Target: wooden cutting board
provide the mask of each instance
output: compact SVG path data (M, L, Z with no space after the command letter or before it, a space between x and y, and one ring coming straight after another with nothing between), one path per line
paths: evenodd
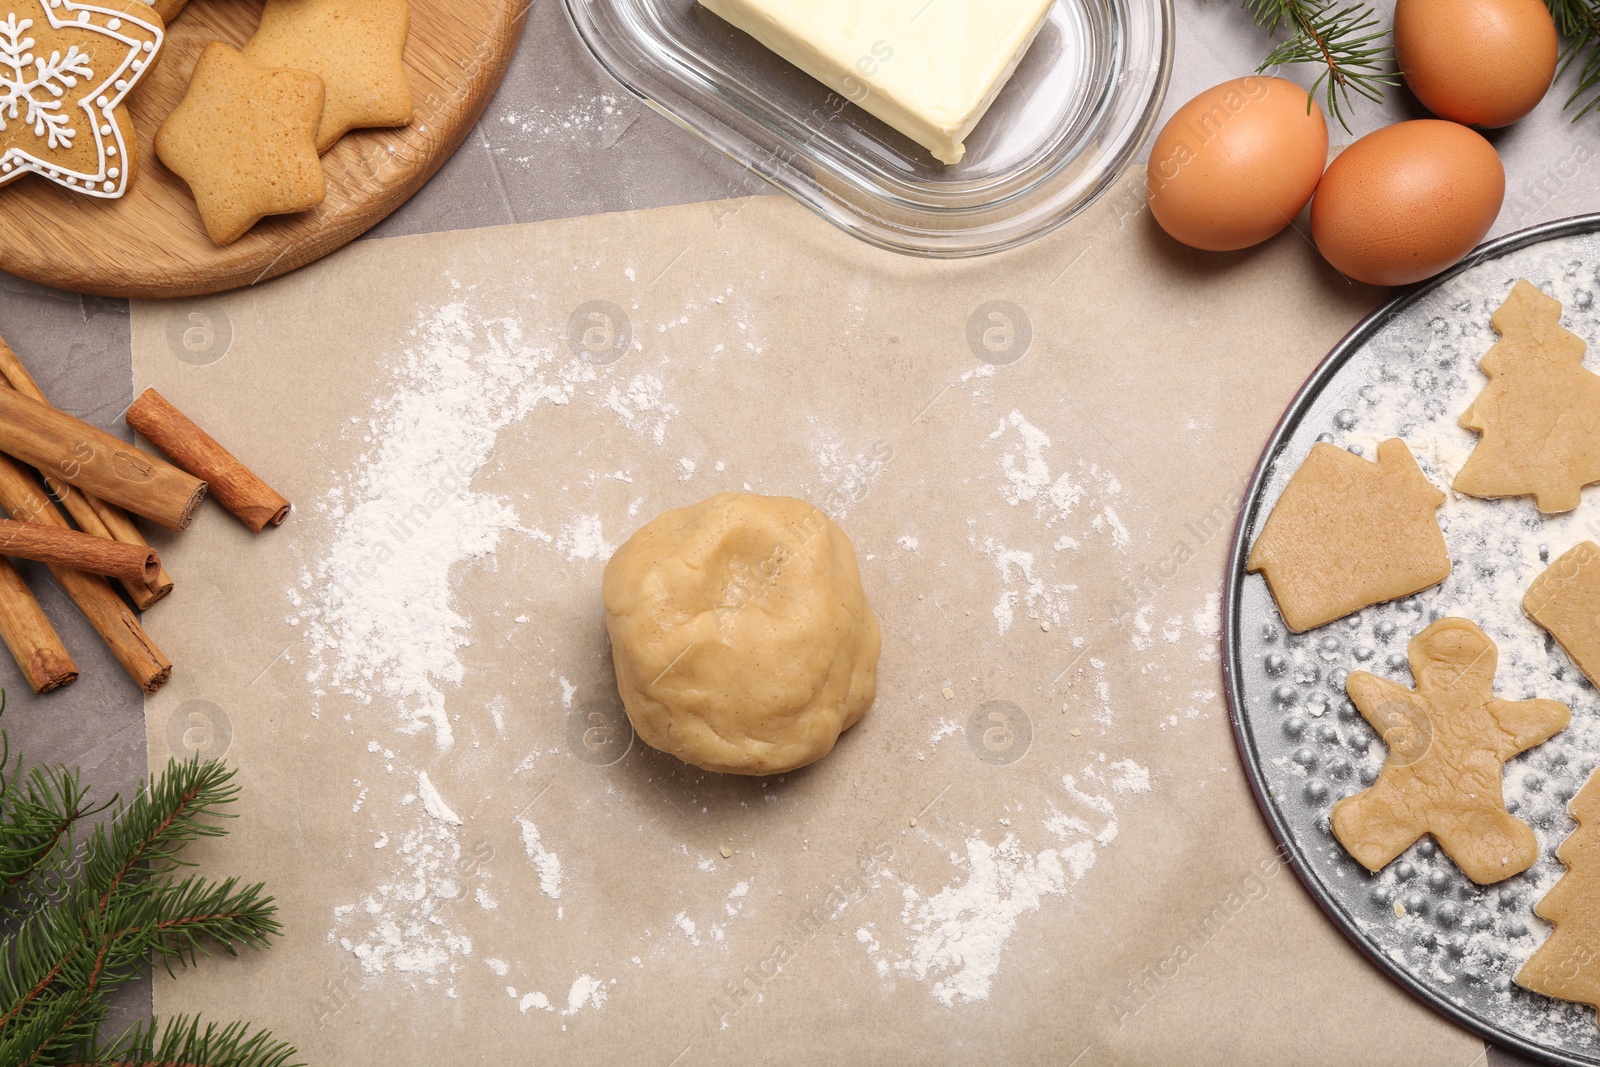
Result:
M261 0L195 0L171 23L161 61L129 103L141 152L139 174L122 200L102 201L64 190L34 175L0 189L0 269L43 284L79 292L114 297L157 298L202 295L258 283L310 263L356 238L404 203L434 174L470 131L503 77L529 5L523 0L411 0L411 27L404 56L416 102L416 113L408 128L354 131L324 156L328 199L312 212L266 219L233 245L221 249L207 238L188 187L159 163L152 148L155 131L181 99L201 50L214 39L241 47L254 32L261 13Z

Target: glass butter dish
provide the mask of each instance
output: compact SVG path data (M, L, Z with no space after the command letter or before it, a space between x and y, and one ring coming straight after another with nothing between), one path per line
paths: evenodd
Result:
M568 13L585 45L626 88L678 123L861 240L900 252L933 257L973 256L1013 247L1050 231L1086 207L1111 184L1140 148L1154 123L1165 92L1172 62L1172 0L1055 0L1033 43L989 111L966 140L966 157L955 166L939 163L923 148L690 0L565 0Z

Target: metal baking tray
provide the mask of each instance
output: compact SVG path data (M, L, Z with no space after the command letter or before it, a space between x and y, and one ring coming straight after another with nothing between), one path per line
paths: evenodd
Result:
M1600 537L1600 497L1591 488L1579 509L1565 516L1540 516L1529 500L1476 501L1452 494L1440 515L1455 567L1442 586L1296 636L1287 632L1261 576L1244 573L1248 552L1285 483L1317 439L1361 450L1369 459L1384 436L1404 435L1433 484L1446 489L1475 438L1455 421L1486 381L1476 365L1496 336L1488 320L1518 278L1526 278L1563 302L1562 324L1590 343L1586 366L1600 362L1600 215L1586 215L1531 228L1490 242L1449 272L1397 298L1370 316L1333 349L1296 396L1272 436L1249 486L1229 558L1224 616L1226 690L1242 762L1262 811L1296 872L1328 916L1371 961L1425 1003L1500 1046L1553 1064L1600 1065L1600 1033L1593 1009L1532 994L1511 982L1518 967L1544 940L1550 928L1530 910L1566 870L1553 853L1575 826L1565 805L1600 760L1600 696L1563 653L1521 610L1521 593L1547 563L1581 540ZM1491 887L1476 887L1426 837L1376 876L1368 873L1333 840L1327 819L1334 801L1369 784L1383 763L1386 747L1345 697L1343 677L1359 668L1412 685L1404 657L1407 640L1432 620L1449 614L1471 617L1501 646L1496 691L1511 700L1543 695L1572 707L1572 727L1506 764L1507 807L1535 828L1542 856L1528 872Z
M1010 81L967 142L967 157L955 167L939 164L922 148L689 0L566 0L566 9L582 41L623 86L672 119L857 238L903 253L950 258L1000 251L1049 232L1082 210L1110 186L1142 146L1159 112L1172 66L1173 0L1058 0Z

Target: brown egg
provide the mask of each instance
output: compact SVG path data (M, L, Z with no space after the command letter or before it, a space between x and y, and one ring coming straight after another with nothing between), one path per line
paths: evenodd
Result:
M1264 241L1287 227L1310 199L1326 164L1329 134L1321 110L1301 87L1283 79L1256 75L1223 83L1196 96L1174 114L1153 143L1147 171L1147 190L1152 214L1167 233L1184 244L1211 251L1237 250Z
M1493 128L1510 124L1532 111L1549 89L1557 68L1559 46L1556 28L1543 0L1397 0L1394 15L1395 54L1407 84L1420 102L1438 117L1462 123Z
M1484 237L1497 217L1505 190L1504 170L1496 151L1481 135L1458 123L1429 119L1397 123L1380 129L1356 141L1333 160L1318 187L1311 211L1312 238L1331 265L1350 278L1376 285L1401 285L1423 280L1461 260Z

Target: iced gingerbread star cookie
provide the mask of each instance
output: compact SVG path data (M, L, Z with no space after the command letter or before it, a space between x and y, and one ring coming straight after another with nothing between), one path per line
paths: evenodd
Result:
M347 132L359 128L403 126L410 122L414 111L413 97L401 59L409 28L409 0L267 0L258 30L242 53L259 67L307 70L321 76L327 87L326 103L316 139L318 152L326 152Z
M325 199L325 180L314 137L323 107L323 82L314 74L299 70L267 70L255 66L226 44L214 41L201 54L185 97L156 134L155 147L159 159L190 186L208 234L217 245L230 245L265 216L306 211Z
M154 62L163 43L163 24L154 13L139 15L139 5L115 1L99 4L62 0L0 0L0 187L32 172L66 188L98 198L122 197L137 166L137 150L124 102Z

